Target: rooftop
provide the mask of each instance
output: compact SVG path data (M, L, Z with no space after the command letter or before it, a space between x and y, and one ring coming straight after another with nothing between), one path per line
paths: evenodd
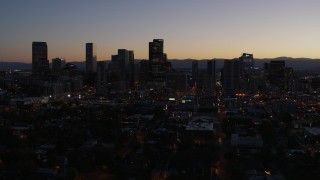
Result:
M213 124L213 118L208 116L194 116L191 121L187 124L186 129L186 130L193 131L195 130L200 131L214 131Z
M319 127L315 127L309 128L311 127L305 127L305 130L309 133L316 136L320 135L320 128Z

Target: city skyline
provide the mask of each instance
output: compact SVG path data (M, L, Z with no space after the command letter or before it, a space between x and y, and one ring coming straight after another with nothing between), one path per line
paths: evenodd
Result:
M166 43L163 50L168 54L168 59L203 59L222 58L231 59L245 52L254 54L256 58L272 58L282 56L294 57L319 58L320 37L317 33L320 29L317 18L320 14L317 8L320 2L310 1L306 2L296 1L274 1L260 2L249 0L239 2L235 1L202 1L201 3L193 1L172 1L150 2L142 0L134 2L126 1L96 1L92 2L80 1L71 1L65 2L59 1L49 2L33 0L26 2L11 1L3 3L3 10L0 17L2 23L0 50L0 61L21 62L31 63L32 56L30 44L35 41L47 42L48 48L48 60L59 56L69 61L85 61L85 43L92 42L97 45L97 60L110 60L112 54L116 53L118 49L134 49L136 59L148 59L148 42L152 39L164 39Z

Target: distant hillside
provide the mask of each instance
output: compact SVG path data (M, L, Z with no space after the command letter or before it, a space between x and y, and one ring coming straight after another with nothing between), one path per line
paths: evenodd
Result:
M0 62L0 70L8 70L12 69L11 70L15 69L24 70L31 70L32 68L32 64L30 63L13 62ZM75 64L78 68L79 69L84 69L85 67L85 63L83 62L69 62ZM50 62L50 66L51 68L51 64Z
M276 60L281 61L279 60L284 60L286 64L287 67L291 67L295 70L320 70L320 59L297 58L278 57L280 58L266 59L255 59L254 63L256 68L257 67L261 67L262 68L264 63ZM191 68L192 66L192 61L194 61L189 59L187 60L170 60L172 64L173 68ZM199 68L205 69L206 67L207 60L198 60ZM215 59L216 61L216 68L222 68L224 59Z
M7 70L14 69L27 70L32 68L32 65L29 63L12 62L11 62L0 62L0 70Z
M255 61L258 67L263 67L263 63L268 62L269 62L272 60L284 60L286 64L286 67L290 67L294 69L295 70L320 70L320 59L316 59L300 58L278 57L280 58L268 59L263 59L257 60Z
M277 57L279 58L261 59L255 59L255 65L256 67L260 67L262 68L264 63L269 62L275 60L283 60L287 63L286 64L287 67L291 67L295 70L320 70L320 59L297 58L284 57ZM0 62L0 70L16 69L27 70L32 68L31 63L9 62ZM191 68L193 59L186 59L182 60L176 59L171 59L173 60L169 60L172 64L173 69L174 68ZM200 69L204 69L206 68L207 60L198 60L199 66ZM69 62L75 64L78 68L79 69L85 69L85 63L84 61L82 62ZM216 68L222 68L224 59L215 59L216 61ZM136 64L137 63L141 60L136 60Z

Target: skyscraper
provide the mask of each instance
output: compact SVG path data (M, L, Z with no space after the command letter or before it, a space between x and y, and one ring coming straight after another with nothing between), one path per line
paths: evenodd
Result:
M207 91L208 95L213 95L216 85L216 61L214 60L208 60L207 63Z
M139 79L140 85L145 84L150 81L150 62L147 60L141 60L140 63L140 70Z
M96 72L97 70L97 55L96 44L94 43L86 43L86 71L89 73Z
M224 61L223 74L223 87L225 92L225 96L233 96L234 93L238 90L240 78L240 63L238 59L234 59L232 60L226 60Z
M253 89L253 79L254 61L253 54L243 53L241 57L239 57L240 65L240 89L245 92L251 92Z
M163 51L163 47L164 43L163 39L154 39L153 42L149 42L149 56L151 77L152 81L158 83L163 84L165 83L167 68L168 70L168 64L166 59L166 55Z
M107 92L107 65L106 61L101 61L97 62L97 76L96 89L96 93L99 94L106 94Z
M187 89L187 76L186 72L171 72L166 74L166 88L172 92L185 92Z
M118 86L119 87L115 89L121 90L125 90L129 87L133 87L134 69L134 53L133 51L129 51L125 49L118 49L118 54L116 55L112 55L111 66L112 76L112 81L114 85Z
M55 58L53 59L52 60L52 72L57 75L61 73L62 69L65 68L65 60L62 58Z
M196 87L197 88L198 88L199 82L198 83L199 79L199 75L198 62L199 61L196 60L192 61L192 85Z
M33 42L32 45L32 75L35 77L42 78L48 75L49 71L49 70L48 51L46 42Z
M134 85L134 71L135 73L134 66L134 53L132 50L128 51L129 55L129 66L127 74L128 72L128 85L129 87L133 87Z
M286 72L285 71L286 67L285 66L285 61L271 61L269 65L269 78L270 84L278 87L282 89L284 89L286 84L285 81Z

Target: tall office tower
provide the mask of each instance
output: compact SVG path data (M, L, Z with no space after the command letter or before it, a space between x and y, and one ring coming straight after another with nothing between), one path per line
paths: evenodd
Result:
M248 92L252 91L253 83L253 79L254 61L253 54L243 53L241 57L239 57L240 65L240 89L243 91Z
M172 63L167 60L167 55L168 54L164 53L164 58L163 59L165 63L166 71L166 72L170 72L172 68L171 64Z
M201 91L204 92L207 90L207 73L206 69L198 69L199 73L198 71L198 82L197 87L199 93Z
M126 72L125 70L129 63L129 54L127 50L123 49L118 49L118 54L116 55L112 55L111 60L111 64L112 68L111 68L113 73L112 74L113 77L112 78L113 80L111 81L126 81Z
M269 78L270 84L278 87L282 89L284 89L286 84L285 80L286 76L286 72L285 61L271 61L269 65Z
M52 71L54 74L58 74L61 73L62 69L65 68L65 59L61 58L56 58L52 59Z
M89 73L96 72L97 70L97 53L96 44L94 43L86 43L86 71Z
M193 62L192 60L192 84L197 90L199 83L199 74L198 61L194 60Z
M133 70L134 74L134 78L133 76L134 84L133 82L134 86L135 86L139 84L141 79L140 78L140 71L141 73L140 64L138 63L134 63L134 72Z
M128 72L128 85L129 87L133 87L134 85L135 78L134 61L134 53L131 49L131 51L128 51L129 55L129 66L127 74Z
M187 88L187 76L186 72L171 72L166 74L166 88L172 92L186 92Z
M150 62L147 60L141 60L140 63L140 75L139 73L140 80L139 78L140 85L146 84L146 83L150 81Z
M166 77L166 73L169 65L166 59L166 55L163 51L163 47L164 43L163 39L154 39L153 42L149 42L149 58L150 64L151 80L154 82L164 85Z
M107 92L107 65L106 61L100 61L98 62L97 63L97 75L96 90L97 94L106 94Z
M125 91L127 88L133 85L134 71L133 73L134 65L134 55L133 51L129 51L125 49L118 49L118 54L116 55L112 55L111 65L112 73L112 80L111 80L116 87L117 90Z
M48 51L46 42L33 42L32 45L32 75L35 77L42 78L48 75L49 71L49 70Z
M241 57L239 57L239 60L241 64L240 63L241 68L241 72L240 72L242 77L249 77L252 73L252 72L254 65L254 61L253 54L243 53Z
M208 60L207 63L207 94L209 95L213 95L216 85L216 61L214 60Z
M225 92L225 96L228 97L229 97L233 96L236 91L238 90L240 78L240 63L238 59L234 59L232 60L226 60L224 61L223 74L223 87Z

